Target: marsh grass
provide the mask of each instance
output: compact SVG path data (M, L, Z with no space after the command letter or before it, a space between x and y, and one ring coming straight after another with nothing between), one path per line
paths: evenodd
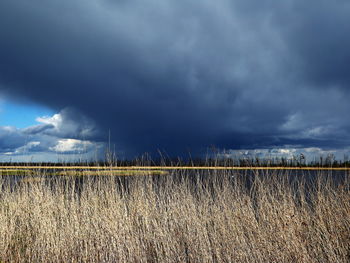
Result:
M196 172L189 175L184 171L172 171L170 175L136 177L85 176L83 182L73 177L57 177L48 179L38 174L32 176L36 180L19 181L15 187L0 179L0 262L350 262L350 191L349 176L345 175L341 181L336 181L330 176L321 173L310 181L303 174L296 179L284 172L255 172L249 175L240 173L224 171L208 171Z

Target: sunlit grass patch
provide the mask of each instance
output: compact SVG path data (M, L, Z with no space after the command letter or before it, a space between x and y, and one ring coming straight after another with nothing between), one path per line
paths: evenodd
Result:
M16 169L0 169L0 176L18 176L33 175L34 173L34 171L33 170L25 169L20 169L22 170Z
M57 171L52 173L52 175L63 176L92 176L96 175L101 176L141 176L160 175L166 175L170 173L168 171L156 170L81 170L83 171L75 170L64 170L62 171Z

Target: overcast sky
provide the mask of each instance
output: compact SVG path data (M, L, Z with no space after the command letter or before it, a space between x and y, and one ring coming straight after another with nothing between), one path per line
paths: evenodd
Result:
M120 154L130 157L146 152L164 151L171 156L205 153L211 145L225 150L286 148L344 152L350 147L350 33L350 2L346 0L287 0L283 1L235 0L148 0L59 0L0 0L0 100L28 104L48 108L55 113L50 116L37 116L37 123L25 128L0 124L0 156L18 154L25 146L27 156L33 153L74 153L106 142L110 131L112 143Z

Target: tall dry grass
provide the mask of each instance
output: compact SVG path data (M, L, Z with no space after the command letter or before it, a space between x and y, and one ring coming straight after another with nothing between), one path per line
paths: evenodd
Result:
M113 177L65 178L50 178L38 176L9 184L3 178L0 183L0 262L7 262L350 262L350 185L348 179L337 183L320 175L313 183L300 179L292 182L287 175L267 173L253 176L237 176L221 171L211 176L172 176L120 178Z

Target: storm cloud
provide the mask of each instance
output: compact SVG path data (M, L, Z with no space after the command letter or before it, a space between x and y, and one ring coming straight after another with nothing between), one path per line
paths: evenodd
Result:
M89 133L89 140L107 141L109 130L114 144L128 156L162 150L173 156L189 153L200 154L211 146L228 149L256 149L292 145L299 147L344 148L350 145L350 102L350 75L347 70L350 63L350 39L349 30L350 2L345 0L333 1L257 1L229 0L209 1L182 0L118 1L76 0L48 1L2 0L0 6L0 93L9 98L27 100L48 106L57 111L67 107L75 107L75 120L84 122L85 118L93 120L100 131ZM25 132L44 134L55 130L44 124L30 129ZM82 139L84 131L71 131L63 138Z

